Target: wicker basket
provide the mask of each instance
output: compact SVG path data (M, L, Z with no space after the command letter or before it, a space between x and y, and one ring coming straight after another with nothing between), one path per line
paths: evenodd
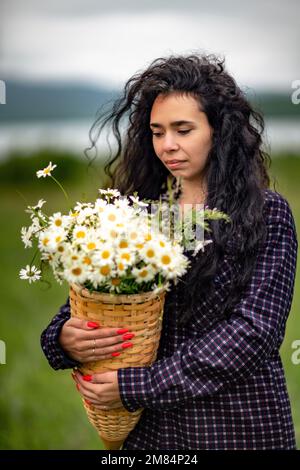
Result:
M91 293L86 289L76 285L71 285L70 293L71 316L77 317L90 321L98 321L102 327L127 328L136 334L131 341L134 347L125 349L120 356L112 358L83 364L80 371L84 374L100 373L120 369L118 368L149 366L156 360L161 331L163 310L165 298L165 291L158 294L151 292L129 295L118 295L95 292ZM135 427L141 416L143 408L132 413L127 411L124 407L108 410L98 410L82 400L90 421L96 428L107 450L114 450L119 449L129 433Z

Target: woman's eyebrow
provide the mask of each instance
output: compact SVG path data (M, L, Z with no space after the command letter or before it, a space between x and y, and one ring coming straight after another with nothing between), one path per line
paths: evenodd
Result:
M192 121L183 120L179 120L170 123L171 127L177 127L181 125L187 124L191 125L196 124ZM153 122L154 123L150 123L150 127L159 128L164 127L161 124Z

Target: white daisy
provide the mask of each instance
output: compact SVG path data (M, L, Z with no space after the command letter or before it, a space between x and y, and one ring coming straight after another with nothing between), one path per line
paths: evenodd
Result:
M49 230L49 233L48 231L49 242L47 242L47 249L52 252L53 252L57 251L59 247L65 240L67 235L66 231L62 228L55 228L57 229Z
M159 246L154 242L151 240L146 242L142 248L141 247L140 254L141 258L147 263L151 263L155 262L155 261L158 256L160 252Z
M21 269L19 274L20 278L20 279L29 281L29 283L34 282L40 279L41 277L41 271L34 266L27 265L25 269Z
M128 267L126 263L122 260L121 259L117 259L116 262L116 271L118 276L122 276L125 275Z
M88 277L88 273L86 267L80 262L76 262L78 263L73 263L72 266L68 267L64 270L64 276L66 280L70 283L75 283L82 284L86 281Z
M69 226L72 220L70 216L66 216L61 214L61 212L56 212L58 213L54 213L49 219L49 224L56 228L65 228Z
M128 197L133 201L133 203L140 207L148 207L149 204L144 202L139 199L139 197L131 196Z
M100 189L98 190L100 194L102 194L106 197L113 197L115 198L120 196L122 194L116 189L107 188L106 190L102 189Z
M36 173L37 177L39 178L43 177L45 178L47 176L51 176L51 172L55 169L57 165L53 165L51 161L50 161L48 165L48 166L41 170L38 170Z
M80 244L86 241L86 240L88 236L88 229L82 225L77 225L79 226L75 226L73 232L73 240L76 244Z
M103 243L99 244L95 253L93 256L93 264L102 266L108 264L112 264L114 260L115 252L113 246L109 243Z
M46 202L46 201L42 199L41 198L35 206L32 206L32 209L36 210L41 209Z
M24 244L25 248L29 248L32 247L32 242L33 230L32 226L28 227L29 228L23 227L21 229L21 239Z
M148 265L141 268L133 268L132 271L133 276L134 276L137 283L146 282L151 280L155 277L156 273L156 272L151 265Z
M77 223L80 224L91 225L92 222L93 224L93 219L95 215L96 212L94 208L90 207L86 207L80 211L77 217Z

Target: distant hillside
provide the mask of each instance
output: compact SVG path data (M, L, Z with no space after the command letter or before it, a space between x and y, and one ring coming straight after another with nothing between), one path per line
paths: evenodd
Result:
M263 93L257 93L254 98L253 95L249 95L249 99L255 107L262 111L264 115L272 117L284 118L285 117L291 117L300 118L300 105L293 104L291 100L291 95L282 93L270 93L267 92Z
M64 83L55 84L49 83L45 84L40 83L20 82L5 80L6 86L6 105L0 105L0 121L48 120L55 119L64 119L89 118L94 117L96 112L102 104L117 96L119 92L115 90L108 90L84 84Z
M70 119L93 118L101 105L115 98L119 95L120 91L94 87L90 84L62 83L41 83L21 82L10 80L5 80L6 86L6 105L0 105L0 121L5 122L18 121ZM290 95L286 94L264 93L257 93L254 97L253 92L249 97L250 101L267 116L278 117L300 117L300 105L296 105L292 104Z

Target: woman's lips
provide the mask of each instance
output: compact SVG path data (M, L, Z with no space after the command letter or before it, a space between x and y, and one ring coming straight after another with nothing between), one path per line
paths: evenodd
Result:
M172 169L175 168L182 166L187 161L172 160L168 162L166 162L166 164L167 166Z

